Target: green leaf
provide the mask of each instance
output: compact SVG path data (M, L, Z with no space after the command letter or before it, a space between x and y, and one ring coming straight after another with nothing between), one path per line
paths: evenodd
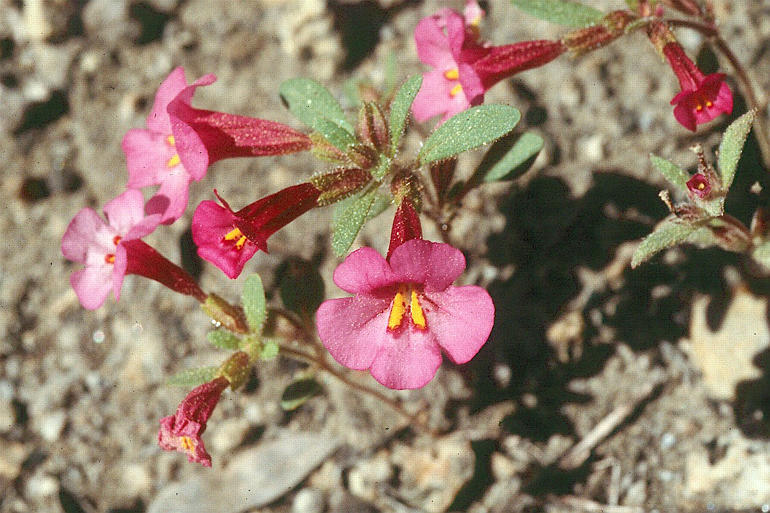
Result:
M678 188L685 191L687 190L686 182L691 178L687 172L675 164L667 160L650 153L650 158L653 164L660 173L672 184Z
M380 192L377 192L373 203L369 210L365 223L376 217L386 210L390 206L392 202L391 196L384 194Z
M527 13L537 18L553 23L576 28L582 28L600 22L604 16L604 13L591 7L578 3L565 0L512 0L513 5Z
M290 111L303 123L320 133L339 148L344 150L346 148L338 146L333 140L339 141L345 137L340 135L340 130L346 131L352 138L353 128L347 120L341 106L328 90L318 83L310 79L302 78L295 78L283 82L279 89L280 95Z
M756 110L751 110L740 117L729 126L725 132L719 147L718 160L718 167L722 182L722 187L726 192L732 184L745 141L750 131L756 114Z
M518 110L510 106L490 104L473 107L452 117L434 131L425 142L418 156L419 164L424 164L445 159L488 143L493 142L511 131L519 121L521 116Z
M493 144L485 155L476 171L487 182L514 179L528 170L543 147L544 141L538 134L528 132L516 137L504 137Z
M269 360L274 358L278 356L280 349L278 345L275 341L271 340L264 340L261 348L260 355L261 360Z
M334 227L332 237L332 247L335 253L339 257L344 256L354 241L361 228L367 219L377 196L377 189L372 189L365 193L354 196L349 199L339 203L334 214Z
M337 148L344 151L350 146L356 142L355 138L351 133L328 120L324 119L318 119L314 128L331 144Z
M311 398L321 392L321 387L315 379L311 378L305 378L293 382L285 389L281 397L280 404L283 410L288 411L295 410Z
M234 350L240 348L240 338L228 330L221 328L207 333L207 338L210 343L216 347L223 349Z
M643 240L632 257L631 266L633 268L646 261L659 252L675 245L683 242L695 231L700 227L700 224L684 222L676 218L671 218L663 221L656 227L654 231Z
M413 102L422 84L422 75L414 75L405 81L396 94L390 106L390 111L389 128L391 136L391 149L390 154L393 155L397 152L400 140L405 130L410 109Z
M252 274L247 279L244 285L242 296L243 307L250 329L256 333L261 333L267 314L266 300L263 285L259 274Z
M218 367L202 367L198 368L186 369L175 374L168 378L166 382L169 386L194 387L212 380L216 377Z

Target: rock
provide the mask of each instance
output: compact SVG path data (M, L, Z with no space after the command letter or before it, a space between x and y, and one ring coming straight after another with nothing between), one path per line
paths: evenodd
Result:
M391 477L392 471L386 451L379 451L373 458L356 464L350 471L348 475L348 487L352 494L371 502L375 500L377 496L379 488Z
M66 412L63 410L57 410L55 411L44 415L40 422L40 425L38 431L43 439L49 442L53 442L58 440L65 425L67 418Z
M753 295L743 290L738 290L729 306L717 331L711 331L707 322L707 311L710 300L705 296L699 296L693 301L690 325L689 344L683 344L688 349L694 364L702 373L704 382L711 397L715 399L727 400L733 397L735 386L741 381L759 378L762 372L752 362L756 355L770 346L770 333L767 322L767 300Z
M0 400L0 433L4 433L10 430L14 426L15 422L15 415L12 404L10 400Z
M310 488L306 488L299 491L293 499L291 513L322 513L325 505L324 497L322 492L316 489Z
M224 471L213 472L203 469L191 478L169 484L159 492L147 509L147 513L166 513L170 511L184 511L188 513L235 513L251 508L257 508L274 501L296 486L317 466L336 449L339 443L336 439L321 434L294 432L283 429L275 439L263 442L255 447L236 454L226 465Z
M26 494L31 498L40 498L52 495L58 491L59 485L58 481L54 477L42 472L37 472L27 481L26 488Z

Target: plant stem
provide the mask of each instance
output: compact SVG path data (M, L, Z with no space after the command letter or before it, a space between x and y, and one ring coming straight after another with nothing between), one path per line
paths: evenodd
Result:
M280 351L286 355L296 359L301 359L316 365L322 370L331 375L352 388L371 396L386 404L392 409L407 419L411 425L415 425L419 429L427 433L434 435L436 434L419 414L412 414L405 410L401 404L397 401L376 390L358 382L350 378L346 373L338 371L330 364L322 354L310 354L304 351L290 347L285 344L279 344Z
M670 19L666 22L673 26L689 28L694 30L709 38L730 63L736 74L742 91L748 102L750 107L758 110L759 114L755 119L757 129L755 133L765 169L770 172L770 139L768 139L768 130L763 111L755 91L753 83L746 70L726 42L721 36L717 27L711 24L681 19Z

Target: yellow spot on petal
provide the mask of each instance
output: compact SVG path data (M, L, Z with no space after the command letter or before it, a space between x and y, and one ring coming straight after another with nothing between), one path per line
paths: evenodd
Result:
M455 96L462 91L462 87L461 84L458 84L452 88L450 92L450 96L453 97Z
M703 190L707 187L706 186L705 184L701 182L696 186L698 190Z
M236 241L235 246L236 250L241 250L244 246L247 241L247 237L236 227L225 235L223 239L226 241Z
M177 166L181 162L180 158L178 154L174 154L168 161L166 165L169 169L170 168Z
M459 78L459 72L457 68L453 68L455 69L448 70L444 72L444 76L449 80L458 80Z
M173 135L169 135L166 140L169 145L173 147L174 145L175 147L175 138Z
M406 309L406 306L403 293L400 291L396 293L390 313L388 323L388 329L394 330L400 326Z
M707 108L709 108L713 106L713 102L707 100L706 103L705 102Z
M699 112L703 110L703 106L699 103L697 103L695 109L698 113Z
M180 439L181 446L184 451L191 453L195 450L196 445L194 440L187 436L182 436Z
M113 254L109 254L105 255L105 262L109 264L114 264L115 260L115 255Z
M416 327L420 329L426 329L426 322L424 314L419 302L418 297L416 291L412 290L411 294L410 311L412 320Z

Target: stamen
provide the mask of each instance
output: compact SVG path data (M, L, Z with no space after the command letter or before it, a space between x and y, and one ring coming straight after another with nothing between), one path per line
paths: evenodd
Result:
M247 237L236 227L225 235L222 240L229 241L235 241L235 250L241 250L244 246L247 241Z
M113 244L117 246L120 242L122 240L121 236L117 235L113 238Z
M459 78L459 72L457 68L453 68L455 69L448 70L444 72L444 76L449 80L458 80Z
M711 108L713 106L713 102L712 102L709 100L707 100L706 103L705 102L707 108Z
M187 452L190 453L194 451L196 445L194 440L190 437L186 436L182 436L180 439L182 449Z
M177 166L181 162L180 158L178 154L174 154L167 162L166 167L171 168Z
M706 184L702 182L700 183L698 183L696 187L699 190L704 190L706 188Z
M406 309L406 306L403 293L400 291L395 295L388 322L388 329L394 330L400 326Z
M455 96L462 91L462 85L460 84L455 85L450 91L450 97L454 97Z
M412 320L416 327L420 329L426 329L426 320L422 309L420 305L416 291L412 290L411 294L410 311Z
M698 113L699 112L703 110L703 106L699 103L697 103L695 109Z
M109 254L105 255L105 262L109 264L114 264L115 260L115 255L113 254Z
M166 140L169 145L173 147L174 145L175 147L175 138L173 135L169 135Z

